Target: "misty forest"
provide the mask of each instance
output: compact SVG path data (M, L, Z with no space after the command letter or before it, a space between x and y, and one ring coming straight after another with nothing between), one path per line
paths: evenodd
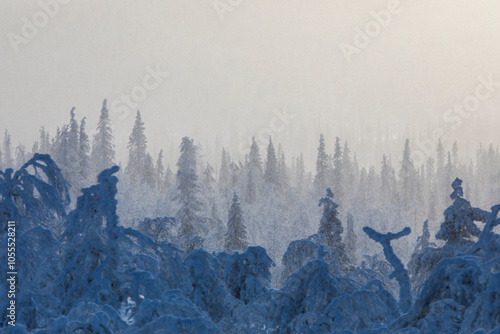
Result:
M125 164L117 163L109 110L104 100L95 134L89 138L85 117L78 119L74 107L53 136L41 127L38 140L27 150L24 145L13 146L10 133L5 131L1 148L0 201L2 231L1 248L6 250L8 221L15 221L17 246L16 327L8 327L8 300L1 298L1 320L6 333L500 333L500 247L499 226L500 156L497 145L477 146L476 155L466 162L459 158L459 142L446 147L441 143L422 166L413 165L411 141L401 142L400 156L382 156L370 166L359 166L356 154L341 137L328 143L322 134L317 140L315 170L307 170L303 156L289 156L271 136L266 147L260 147L254 139L243 160L236 160L221 146L219 162L213 166L204 160L204 148L189 137L179 138L177 161L171 163L161 150L154 158L149 152L144 123L138 110L127 146L128 158ZM1 280L1 296L7 295L9 281ZM2 252L2 263L7 263L7 253Z

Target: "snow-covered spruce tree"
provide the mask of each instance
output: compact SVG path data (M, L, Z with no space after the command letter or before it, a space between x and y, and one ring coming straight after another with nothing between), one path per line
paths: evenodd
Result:
M401 199L403 207L406 211L410 210L411 205L413 201L415 182L415 177L416 173L412 158L411 157L411 152L409 139L406 139L401 165L399 172L400 189Z
M394 203L394 199L396 198L396 194L397 190L396 185L396 178L394 169L391 165L390 161L384 153L382 160L382 163L380 175L381 183L380 187L381 191L381 200L386 203Z
M498 295L500 286L499 281L500 237L492 231L494 227L499 225L500 221L497 217L500 207L497 205L492 207L486 224L477 242L465 252L454 257L445 258L437 262L430 257L431 253L421 262L429 262L426 266L432 268L422 287L420 292L411 311L394 322L389 327L390 332L400 332L402 328L417 327L420 333L494 333L500 328L499 305ZM448 244L434 252L438 254L445 252L446 247L453 247L452 243Z
M318 235L324 237L327 245L333 249L340 263L346 266L351 263L351 262L345 250L345 245L342 240L343 227L341 221L338 217L337 205L333 200L333 193L330 188L327 188L325 197L320 200L318 205L319 207L323 206L323 212L318 231Z
M352 214L348 212L347 217L347 229L346 234L344 239L344 243L346 246L346 252L348 256L354 264L357 262L356 250L357 248L357 237L354 231L354 219Z
M481 209L472 207L471 206L470 202L463 198L462 180L457 178L452 182L453 193L449 196L453 201L452 205L447 208L444 212L445 220L441 225L440 230L436 233L436 238L446 241L447 243L459 245L467 244L469 247L472 243L471 238L479 236L481 230L475 225L474 221L480 221L484 222L488 219L489 213Z
M94 134L91 157L91 164L95 175L100 173L101 171L114 165L115 154L112 131L108 107L106 98L103 102L101 112L96 134Z
M423 284L428 277L428 270L427 265L432 264L433 267L436 263L436 259L433 257L437 249L436 244L429 241L430 237L430 234L428 226L428 220L426 220L423 225L422 235L417 238L417 244L408 263L408 269L415 294L419 293ZM427 262L430 258L432 261Z
M278 149L278 181L279 187L282 191L286 189L290 186L289 174L288 169L286 162L286 158L281 144L279 144Z
M262 162L259 147L254 137L252 137L252 142L246 165L246 184L245 203L254 203L257 197L260 188L259 186L261 183L263 172ZM230 166L231 180L231 184L233 188L235 187L239 176L238 176L242 171L233 161Z
M157 162L156 160L155 175L155 179L156 189L161 192L165 189L165 169L163 163L163 149L161 149L158 155Z
M129 151L129 157L128 164L125 171L131 181L133 186L138 186L143 179L145 171L147 152L147 140L144 131L145 131L144 124L142 120L141 115L139 111L137 111L135 122L133 127L132 132L129 137L128 147Z
M417 252L422 250L427 247L431 246L432 247L436 247L435 243L432 243L428 240L430 240L430 234L428 226L428 220L426 220L423 225L422 231L422 235L417 237L417 244L415 248L414 252Z
M340 205L344 205L345 190L343 160L343 154L342 149L340 143L340 138L336 137L335 147L334 150L334 154L332 158L333 166L332 177L333 189L335 190L337 201Z
M317 189L324 189L328 185L330 177L330 172L331 166L329 162L329 157L326 151L324 137L321 133L320 137L316 165L316 174L314 180L314 184Z
M257 193L257 188L255 180L255 173L251 170L253 169L248 169L247 176L247 180L245 198L245 202L251 204L252 204L256 201Z
M417 245L416 251L412 255L408 267L411 275L415 293L419 293L431 272L442 259L449 258L454 258L457 254L466 252L473 243L472 238L479 236L480 232L479 228L474 224L474 221L486 221L490 213L478 208L472 208L470 202L463 198L462 180L456 178L452 185L453 192L450 196L453 201L452 205L446 209L444 213L445 219L436 235L436 239L440 239L447 242L443 247L437 248L432 243L422 248L420 247L426 244L425 238L419 242L423 245Z
M216 187L215 173L213 168L208 162L207 165L203 173L203 183L205 187L208 191L212 193L215 191Z
M187 137L184 137L180 146L180 152L181 154L177 163L178 168L177 175L177 185L178 193L174 199L178 201L181 206L177 213L176 217L180 223L180 233L183 235L196 231L196 225L199 220L198 214L202 208L202 204L198 198L200 192L200 188L198 184L198 177L196 173L197 155L197 148L194 144L193 140Z
M242 174L243 170L235 161L231 162L229 166L230 176L230 187L235 188L239 181ZM255 181L256 178L260 178L260 176L256 175L254 175L258 172L252 174ZM251 169L247 171L250 173ZM255 169L252 169L253 170L255 171Z
M399 302L399 306L402 313L407 313L410 309L412 305L411 283L408 273L400 259L396 255L391 245L391 241L398 239L411 233L411 229L408 227L397 233L390 233L382 234L366 226L362 229L370 238L382 245L384 254L387 260L392 266L394 268L394 272L388 277L395 278L398 282L400 287Z
M264 180L267 184L272 186L276 189L279 183L278 176L278 161L274 147L271 137L269 137L269 143L267 149L267 156L265 164Z
M70 120L68 126L63 127L63 130L61 134L61 138L60 147L56 148L56 153L55 160L62 171L65 178L72 186L71 193L74 198L79 192L80 188L84 186L84 182L79 172L81 167L80 162L79 127L75 117L74 106L70 112Z
M447 202L447 192L444 190L449 186L449 182L446 182L445 173L445 153L443 145L440 138L438 144L436 148L436 187L437 205L438 207L445 206Z
M35 153L39 153L39 142L37 141L35 141L32 146L31 153L33 156ZM1 165L1 150L0 152L0 167Z
M174 185L174 175L170 167L170 165L167 165L167 169L165 173L164 183L164 187L165 189L169 189L173 187Z
M14 167L14 161L12 157L12 151L11 136L8 131L9 130L5 130L3 144L3 165L5 169Z
M85 117L80 121L79 138L79 163L80 161L79 168L79 172L80 176L84 182L88 181L90 177L90 145L89 138L86 132L86 119Z
M346 196L350 195L348 190L350 190L348 188L353 186L355 183L355 175L354 166L353 162L351 158L351 149L350 149L347 141L345 141L344 144L342 162L343 169L344 175L344 183L346 192Z
M302 152L299 157L298 157L296 161L295 186L300 194L303 194L308 188L306 182L306 172L304 160Z
M117 243L118 242L117 231L118 217L116 213L117 202L115 196L117 191L116 186L118 179L113 174L117 172L119 167L115 166L100 173L98 177L98 184L82 190L83 195L77 199L76 208L68 215L65 223L66 227L63 236L64 246L64 268L56 285L56 294L61 296L68 295L63 299L62 311L65 315L79 300L90 298L85 296L89 283L98 291L96 295L91 297L103 303L110 303L117 304L118 300L110 300L112 296L106 285L117 283L117 270L119 254ZM106 281L101 280L103 277Z
M62 171L64 175L66 167L67 164L68 148L68 129L67 125L63 125L61 130L58 126L56 135L51 146L51 154L58 165L60 165Z
M162 295L166 290L179 289L172 306L187 299L181 296L191 291L190 280L177 250L167 243L156 243L136 230L118 226L117 205L116 195L118 178L114 175L120 167L115 166L100 173L97 184L82 190L83 195L78 198L76 208L68 215L64 239L64 268L56 281L54 292L61 300L58 318L56 323L70 329L75 328L83 332L116 333L140 333L139 328L176 327L163 319L163 324L153 323L168 314L170 322L180 322L179 318L167 308L168 301ZM182 316L194 317L193 312L189 311ZM124 304L128 309L126 313L123 309Z
M245 251L248 246L246 229L244 224L243 213L239 201L238 196L234 193L231 207L228 214L227 231L225 235L225 248L231 251Z
M150 189L155 189L156 185L156 171L154 165L152 156L148 153L147 153L145 158L143 171L141 176L140 183L142 185L144 184L149 186Z
M318 205L319 207L323 206L323 213L318 231L318 234L322 235L325 237L328 246L333 247L338 244L342 244L342 240L341 235L343 231L342 223L338 217L338 213L337 209L338 205L333 200L334 195L330 188L327 188L326 192L327 192L326 196L320 200Z
M252 137L252 143L250 148L250 152L248 158L248 165L247 167L250 171L250 169L254 170L256 174L260 177L261 176L263 172L262 161L260 153L259 147L255 139L255 137Z
M74 113L75 108L73 107L70 112L70 121L68 127L68 147L70 151L71 156L70 157L78 162L79 158L79 154L78 156L79 150L79 128L78 123L75 117L75 111Z
M35 152L35 153L39 153L48 154L50 151L50 136L49 134L45 129L43 125L40 129L40 137L39 152Z
M230 159L229 155L223 147L222 152L221 159L221 163L220 167L219 174L218 184L220 188L223 188L228 186L230 181L229 169Z

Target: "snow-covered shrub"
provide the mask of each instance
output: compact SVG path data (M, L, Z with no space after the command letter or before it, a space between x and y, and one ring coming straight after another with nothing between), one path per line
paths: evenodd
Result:
M132 334L141 333L145 334L150 333L180 333L184 334L199 333L222 333L211 320L206 312L199 309L179 290L168 290L158 299L145 301L140 305L137 314L133 317L133 322L128 328L126 332Z
M192 284L192 290L190 293L190 299L200 308L207 311L213 321L218 322L224 317L229 317L237 306L242 303L230 294L222 277L222 269L218 260L203 250L195 250L185 259L185 266L188 268Z
M56 315L58 302L51 294L51 283L60 271L60 243L54 236L60 221L65 215L65 209L69 202L68 184L64 179L59 169L48 155L35 154L33 158L28 161L14 175L12 169L8 169L4 172L0 171L0 217L2 225L0 245L1 249L6 250L10 249L7 231L7 221L15 221L15 241L17 246L15 255L16 287L17 323L24 325L28 331L44 325L48 317ZM1 309L0 313L2 326L7 324L7 297L0 300ZM0 292L3 296L7 296L8 282L6 277L0 282ZM3 251L0 257L6 269L8 251Z
M222 263L224 270L224 279L231 293L234 297L243 301L247 304L253 299L260 294L267 292L270 284L271 276L269 268L275 265L263 247L249 247L246 251L241 254L237 252L230 255L219 255L218 257Z
M364 330L389 324L399 316L398 305L392 294L385 289L380 281L376 280L370 282L361 289L351 294L345 294L333 300L325 310L325 315L329 322L324 324L330 330L350 329L356 331Z
M478 237L481 232L473 221L479 221L486 222L489 212L471 206L470 202L463 198L462 180L457 178L452 184L453 191L450 197L453 201L452 205L447 208L444 212L445 219L436 235L437 239L445 240L447 244L437 249L435 245L424 242L428 238L423 235L413 254L409 263L410 272L414 286L414 292L418 295L424 283L429 277L430 272L442 259L455 257L457 254L464 253L473 245L472 237ZM424 229L423 234L427 233Z

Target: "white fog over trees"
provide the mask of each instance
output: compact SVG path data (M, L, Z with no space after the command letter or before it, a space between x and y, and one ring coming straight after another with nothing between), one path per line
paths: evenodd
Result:
M190 137L180 138L177 164L171 167L160 150L155 163L148 149L147 127L138 110L127 147L129 160L117 167L112 127L105 99L94 138L88 138L85 117L78 121L75 108L70 110L67 124L61 124L53 136L42 127L31 152L26 152L20 144L14 151L8 130L4 133L0 179L0 201L2 233L7 236L8 221L17 221L18 256L17 315L16 333L152 333L439 333L494 333L498 328L498 281L500 257L499 206L500 155L496 145L478 146L476 157L462 162L457 141L448 149L441 143L424 164L415 167L410 140L401 143L401 155L391 158L384 154L373 165L360 166L348 143L338 137L330 144L322 134L317 139L315 171L305 169L303 156L287 156L281 145L270 137L266 148L261 148L254 139L244 160L233 159L224 147L215 167L203 159L203 148ZM7 328L7 301L2 302L2 325ZM1 290L7 292L8 282L3 281Z
M500 1L411 1L389 0L356 1L128 0L0 0L0 184L0 334L496 334L500 334Z

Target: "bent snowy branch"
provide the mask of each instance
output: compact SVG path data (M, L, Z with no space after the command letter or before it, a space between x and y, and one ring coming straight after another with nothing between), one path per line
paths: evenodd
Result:
M495 252L490 251L495 247L494 240L494 234L493 229L498 225L500 225L500 218L497 218L498 214L500 211L500 205L496 205L492 207L492 208L485 226L482 232L479 237L478 241L468 250L466 254L474 254L481 249L485 252L485 260L487 261L491 260Z
M387 261L391 264L395 271L390 276L390 278L396 278L400 286L399 306L403 313L407 313L410 309L412 303L411 290L411 284L408 272L401 261L394 252L393 247L389 244L393 240L398 239L411 233L411 230L408 226L398 233L392 233L382 234L369 227L365 226L363 230L369 237L383 246L383 251Z

